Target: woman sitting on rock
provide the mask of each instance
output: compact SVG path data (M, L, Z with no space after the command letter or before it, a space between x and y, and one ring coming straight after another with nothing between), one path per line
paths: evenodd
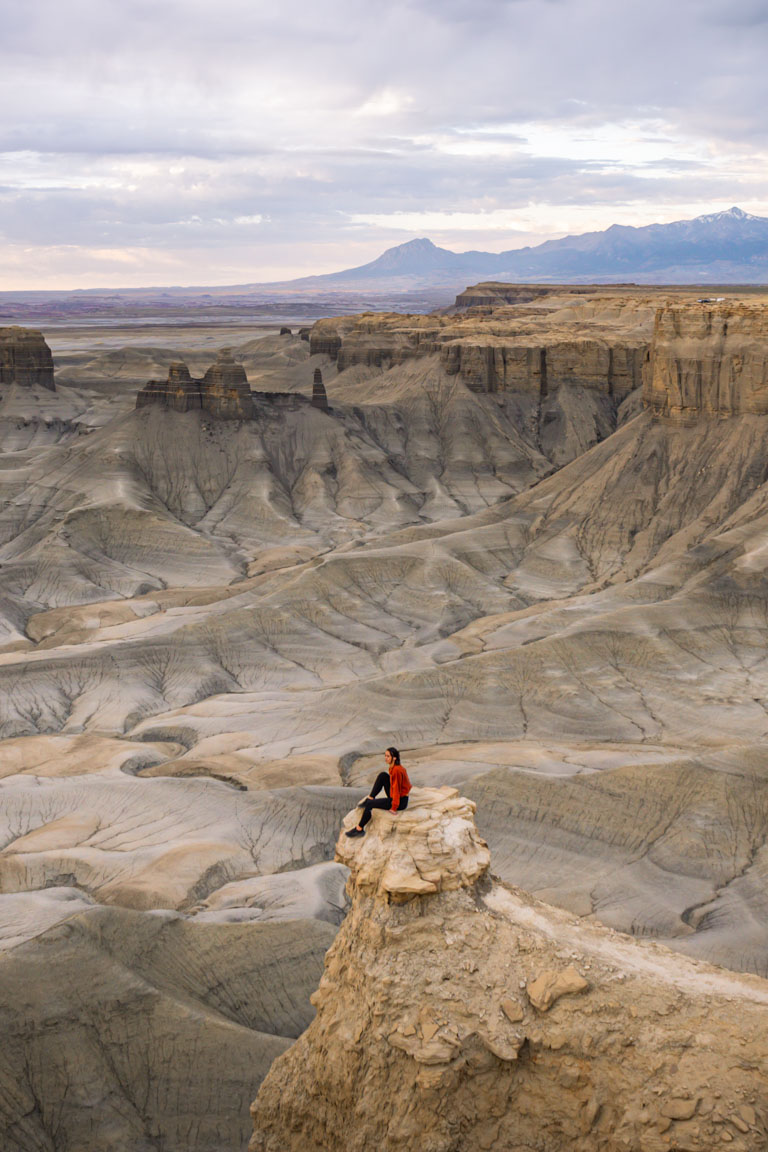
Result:
M386 749L384 756L388 771L379 774L369 796L359 802L358 807L363 807L364 811L359 823L356 827L346 832L347 837L365 836L365 825L371 820L371 812L373 808L396 812L404 810L407 806L411 785L407 773L401 764L399 751L394 746ZM387 798L376 799L377 794L383 789Z

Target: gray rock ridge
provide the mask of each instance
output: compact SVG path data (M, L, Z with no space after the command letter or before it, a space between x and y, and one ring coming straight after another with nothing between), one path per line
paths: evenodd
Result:
M376 812L364 839L339 838L338 854L350 867L351 910L327 956L320 986L311 999L318 1013L304 1035L273 1064L252 1107L254 1130L249 1152L433 1152L506 1152L517 1148L542 1152L664 1152L670 1148L709 1152L724 1141L741 1152L762 1147L768 1137L768 1093L763 1072L768 1052L768 982L725 975L719 970L674 956L656 944L632 944L604 928L583 924L487 877L487 853L473 828L472 805L450 788L414 790L407 814Z
M26 388L41 387L50 391L55 391L53 356L41 332L17 326L0 327L0 385L9 385L16 384Z
M150 380L137 394L135 405L136 410L153 407L179 412L202 411L217 420L253 420L264 416L264 406L295 409L307 404L322 411L329 412L328 400L320 368L315 368L311 400L297 392L251 391L243 364L237 363L229 349L223 349L214 364L207 370L202 378L193 378L187 365L181 361L171 362L166 381Z

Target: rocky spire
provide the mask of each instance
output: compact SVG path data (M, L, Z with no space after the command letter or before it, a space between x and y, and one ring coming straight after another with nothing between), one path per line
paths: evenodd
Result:
M55 391L53 358L50 350L41 332L17 326L0 328L0 385L16 384L25 387L41 387L51 391Z
M363 839L339 838L336 858L350 867L351 910L326 958L324 975L312 999L318 1013L307 1031L273 1065L252 1108L254 1131L249 1152L508 1152L515 1148L545 1149L549 1152L659 1152L675 1147L705 1152L726 1143L741 1152L764 1146L768 1135L768 1100L763 1071L768 1054L768 981L729 974L552 909L488 877L489 852L474 826L474 804L447 788L413 790L405 813L375 812ZM345 819L345 830L359 819L357 810Z
M326 390L324 385L320 368L315 368L314 372L312 402L312 406L320 409L328 412L329 408Z

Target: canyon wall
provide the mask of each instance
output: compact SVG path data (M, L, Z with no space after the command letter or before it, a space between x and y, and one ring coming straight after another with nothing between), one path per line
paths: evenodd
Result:
M55 390L53 357L50 350L41 332L16 326L0 328L0 385L16 384L25 387L42 387L51 391Z
M441 361L448 374L459 374L471 390L481 392L514 391L547 395L552 386L578 386L595 390L622 399L642 383L642 372L647 346L645 342L611 344L602 339L583 338L569 339L554 338L551 342L527 342L519 339L506 341L502 338L482 342L464 338L446 345L442 348Z
M625 333L587 332L582 324L562 324L555 319L517 316L512 308L480 315L446 316L401 316L387 314L319 321L312 329L310 344L312 354L324 353L336 361L339 373L355 365L387 369L415 358L438 355L440 368L448 375L458 375L470 390L483 393L510 392L547 395L553 388L581 386L621 399L642 384L643 364L647 356L648 338L641 324L638 331Z
M658 417L685 423L704 418L718 418L747 414L764 414L768 412L768 311L763 305L740 302L707 303L668 304L657 312L643 393L644 405Z
M676 422L768 412L768 311L762 302L739 299L708 301L687 297L628 297L617 290L614 294L524 291L521 286L509 286L510 300L505 299L502 285L482 286L488 307L470 307L457 313L422 316L371 314L320 321L311 329L311 352L327 354L336 361L339 373L356 366L385 370L417 358L435 356L440 372L459 377L472 392L544 397L561 388L587 390L620 401L642 387L643 404L654 416ZM457 300L471 304L476 300L469 289Z
M474 826L473 806L452 788L414 789L406 813L375 812L364 839L338 838L337 859L349 866L351 909L326 957L324 975L312 999L318 1014L306 1032L273 1065L252 1108L254 1131L249 1152L457 1152L531 1150L545 1152L665 1152L670 1148L707 1152L724 1142L736 1152L763 1147L768 1136L768 1085L763 1074L768 1053L768 981L735 975L678 956L653 943L637 942L601 927L580 922L488 877L489 855ZM345 830L356 822L356 811L345 819Z

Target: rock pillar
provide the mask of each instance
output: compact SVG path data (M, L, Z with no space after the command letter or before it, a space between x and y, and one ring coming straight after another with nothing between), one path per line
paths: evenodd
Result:
M349 839L343 833L358 821L359 809L348 814L335 857L350 868L351 909L326 957L323 979L312 999L318 1015L296 1043L274 1062L251 1109L255 1126L249 1152L510 1152L525 1149L553 1152L709 1152L724 1145L739 1152L768 1147L768 981L729 974L552 909L488 877L489 854L474 825L474 804L448 788L413 790L405 812L375 811L364 837Z
M323 382L321 369L317 368L314 371L312 402L312 406L326 412L330 409L329 408L326 390Z

